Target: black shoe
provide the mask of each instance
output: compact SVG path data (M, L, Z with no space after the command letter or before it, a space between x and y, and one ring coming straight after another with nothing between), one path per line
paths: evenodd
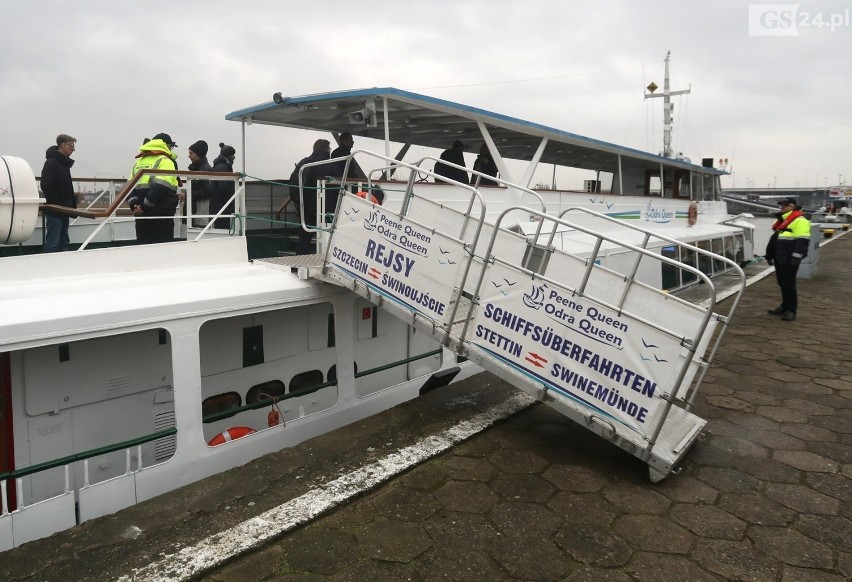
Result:
M783 315L781 315L781 319L785 321L792 321L796 320L796 314L793 312L788 311L783 313Z
M775 315L779 316L784 315L785 311L783 307L779 307L777 308L768 310L767 313L771 315Z

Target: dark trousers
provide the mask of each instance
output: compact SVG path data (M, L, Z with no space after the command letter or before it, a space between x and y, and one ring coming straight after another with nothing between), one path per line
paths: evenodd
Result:
M173 242L174 238L174 222L173 217L164 217L162 218L143 218L135 221L136 236L138 244L150 244L168 242Z
M63 252L69 250L69 216L61 216L45 213L45 225L46 229L43 250L44 253L55 252Z
M775 263L775 269L776 279L781 290L782 298L781 308L786 311L797 313L797 296L796 279L799 266L794 266L790 264L782 264Z

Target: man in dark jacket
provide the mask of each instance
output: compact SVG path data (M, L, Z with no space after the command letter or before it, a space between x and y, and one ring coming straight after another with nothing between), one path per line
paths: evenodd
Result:
M224 214L229 215L233 214L235 206L233 200L229 201L236 191L234 182L213 180L210 184L210 214L215 215L224 207ZM220 154L214 159L212 172L232 173L235 156L235 148L220 142ZM214 227L218 229L230 229L230 216L223 216L215 220Z
M464 184L468 184L468 175L465 170L454 168L440 162L435 164L434 172L438 175ZM455 164L462 167L466 166L463 155L465 147L463 141L457 140L453 142L451 148L444 151L440 156L441 160Z
M480 172L496 178L498 170L489 150L487 144L483 144L480 149L480 153L474 163L473 168L474 172ZM493 186L498 185L496 181L473 174L471 177L471 185L475 185L478 178L480 186Z
M773 233L766 251L767 261L775 266L776 280L781 290L782 302L777 308L768 310L768 314L781 316L783 321L795 321L797 313L797 295L796 280L799 267L809 251L811 226L794 198L784 198L779 202L780 210L772 227Z
M205 215L209 213L211 183L209 179L195 179L190 181L192 205L191 203L192 215L199 214ZM187 169L191 171L207 172L211 172L212 168L207 159L208 145L205 140L200 140L188 147L188 156L191 162ZM193 226L204 226L210 221L207 217L193 219ZM180 193L181 202L185 202L183 193ZM186 208L183 213L186 214Z
M305 223L310 226L316 226L317 205L317 190L319 180L334 170L326 164L307 168L302 172L303 208ZM319 139L314 143L311 155L299 161L291 177L291 184L295 182L298 188L299 181L298 174L300 168L306 164L330 159L330 141L323 139ZM312 252L311 241L314 233L302 229L299 233L296 254L301 255ZM328 199L325 211L329 212ZM335 210L332 206L331 211Z
M70 171L74 163L70 156L75 150L76 139L66 134L59 134L56 139L56 145L49 147L46 151L46 158L41 175L41 188L47 203L72 208L77 208L76 197ZM69 250L69 217L46 210L44 214L46 228L45 239L43 248L44 252L60 252Z

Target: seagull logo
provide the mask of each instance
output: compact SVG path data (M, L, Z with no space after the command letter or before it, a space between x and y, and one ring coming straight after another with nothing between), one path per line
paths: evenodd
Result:
M642 342L645 348L655 348L659 347L659 346L652 344L647 343L644 339L645 338L642 338Z
M510 286L514 286L517 282L510 282L508 279L504 278L501 280L505 283L498 283L494 281L491 281L492 285L499 290L502 295L507 296L509 295L509 292L501 289L504 285Z
M524 360L539 368L543 368L545 364L549 363L547 359L538 354L530 351Z

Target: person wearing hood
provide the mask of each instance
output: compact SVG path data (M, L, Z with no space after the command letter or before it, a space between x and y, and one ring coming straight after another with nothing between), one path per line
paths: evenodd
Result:
M127 203L134 215L140 219L135 221L137 241L141 244L148 244L174 241L174 217L178 202L178 191L179 181L177 176L171 175L146 174L141 177L127 199ZM177 155L172 150L177 146L168 134L159 133L140 147L130 176L135 176L140 170L163 170L172 171L177 170L176 161Z
M234 213L234 201L227 202L235 195L236 187L234 181L221 181L215 180L210 182L210 214L214 215L224 208L223 214L230 215ZM232 173L235 156L235 148L220 142L220 154L214 159L212 172ZM215 220L214 227L218 229L230 229L230 216L223 216Z
M46 151L46 159L41 174L41 188L47 204L72 208L77 208L77 203L70 171L74 163L70 156L74 153L76 145L76 139L66 134L59 134L56 139L56 145L49 147ZM46 230L43 248L43 252L63 252L69 250L69 216L45 210L44 214Z
M439 176L465 184L467 184L469 179L467 172L463 169L465 166L464 154L465 146L463 142L459 140L455 140L450 148L442 152L439 159L462 167L460 168L455 168L441 162L437 162L434 167L434 172ZM441 179L436 177L436 183Z

